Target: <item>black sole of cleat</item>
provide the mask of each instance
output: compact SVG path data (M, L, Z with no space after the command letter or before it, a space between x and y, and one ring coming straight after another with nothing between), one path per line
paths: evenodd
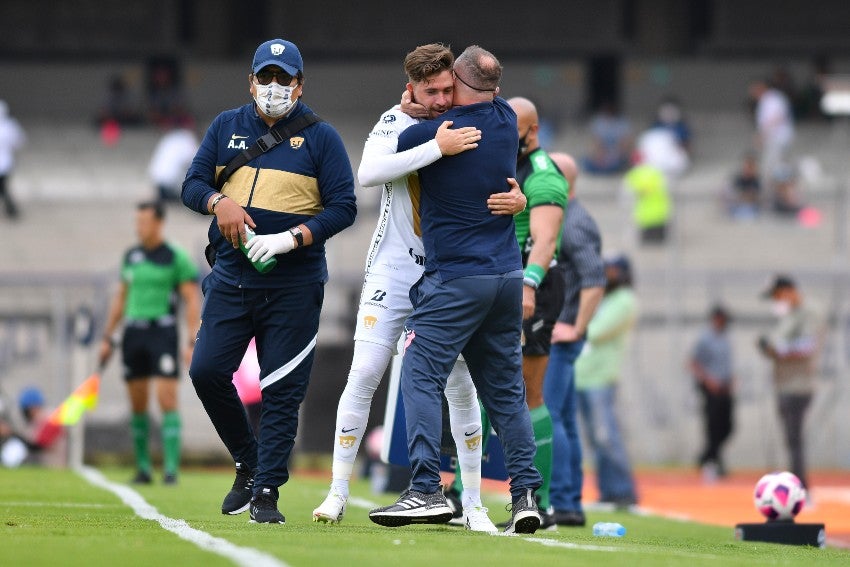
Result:
M528 517L517 520L514 526L514 532L521 534L533 534L540 528L540 522L539 518L531 516L533 517Z
M411 524L411 518L407 517L396 516L370 515L369 517L372 522L385 527L399 527L409 525Z

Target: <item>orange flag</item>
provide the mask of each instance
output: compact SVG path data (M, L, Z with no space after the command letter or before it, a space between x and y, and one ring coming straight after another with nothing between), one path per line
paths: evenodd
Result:
M100 377L99 373L94 373L78 386L70 396L58 407L54 410L37 435L36 444L43 446L49 446L62 431L62 427L77 423L85 412L95 408L98 400Z

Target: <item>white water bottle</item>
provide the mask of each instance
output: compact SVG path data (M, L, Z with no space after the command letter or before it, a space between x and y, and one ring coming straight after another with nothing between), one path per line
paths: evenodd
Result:
M626 531L625 527L619 523L611 522L598 522L593 525L592 532L594 536L613 537L621 537L625 535Z

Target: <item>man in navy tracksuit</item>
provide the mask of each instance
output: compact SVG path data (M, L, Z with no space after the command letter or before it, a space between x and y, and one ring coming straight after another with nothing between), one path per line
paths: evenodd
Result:
M182 200L186 206L200 213L216 215L209 228L209 239L217 257L211 273L203 282L204 306L190 371L194 387L218 433L236 463L236 481L222 503L222 514L238 514L249 508L252 522L283 523L284 518L277 509L278 487L288 480L287 462L294 443L299 406L304 397L313 360L324 286L328 276L323 241L352 224L356 214L353 174L342 140L331 126L323 122L313 123L233 172L219 192L215 188L216 175L240 152L250 147L278 121L291 122L311 110L299 100L303 86L303 62L296 45L278 38L261 44L255 53L248 85L255 102L220 114L211 124L183 183ZM263 401L259 435L255 438L231 379L252 337L256 337ZM260 273L249 260L264 261L274 257L278 264L268 273ZM248 258L237 246L246 240L246 224L257 234L247 242Z
M474 45L458 57L454 65L455 79L454 104L459 105L436 120L411 126L399 136L399 153L432 138L443 120L452 120L453 127L474 126L483 132L477 149L442 159L420 170L422 235L427 259L423 278L410 290L414 310L407 323L407 338L401 381L413 478L410 487L395 504L373 510L369 517L380 525L395 526L417 523L444 523L452 517L440 488L441 397L448 375L459 354L463 353L483 404L504 447L507 468L510 476L513 510L507 533L533 533L541 524L533 493L543 480L532 464L535 448L522 375L521 340L523 271L512 217L492 215L486 205L488 195L506 190L507 178L515 176L518 146L516 114L504 100L496 97L502 67L492 54Z

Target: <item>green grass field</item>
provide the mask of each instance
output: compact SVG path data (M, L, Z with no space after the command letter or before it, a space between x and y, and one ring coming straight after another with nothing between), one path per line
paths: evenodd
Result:
M809 548L734 541L732 529L619 513L590 512L588 527L538 533L534 536L496 537L473 533L449 526L418 526L390 529L370 523L365 507L350 506L342 525L313 524L310 511L323 499L327 481L297 476L282 488L280 506L288 521L284 526L249 524L247 513L237 516L222 516L219 511L220 501L233 479L228 472L185 471L177 488L158 485L137 488L138 493L164 516L184 520L192 527L244 548L252 548L291 566L332 565L348 567L387 565L402 567L453 565L475 567L527 565L652 565L795 565L849 565L850 551ZM199 548L161 527L160 523L140 518L114 494L94 486L74 472L26 468L14 470L0 469L0 565L115 565L128 566L202 565L206 567L235 564L228 558ZM597 521L618 521L628 528L624 538L600 538L592 536L590 524ZM394 500L393 496L373 496L363 482L353 486L353 496L384 504ZM495 522L507 518L502 501L497 496L484 499ZM121 484L130 477L130 470L110 469L103 471L108 479Z

